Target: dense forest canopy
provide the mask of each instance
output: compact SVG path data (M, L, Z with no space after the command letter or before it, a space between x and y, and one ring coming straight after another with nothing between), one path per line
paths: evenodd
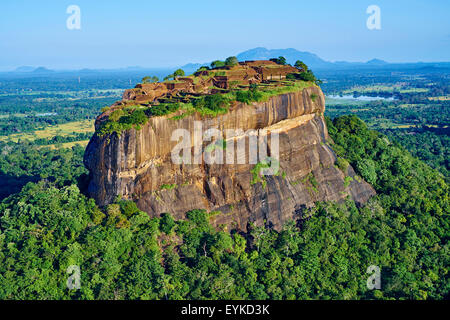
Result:
M41 177L37 162L21 173L26 161L18 156L21 149L8 151L9 157L16 157L17 171L3 162L1 169L4 174L20 176L36 169L36 181L28 183L21 191L6 198L0 204L0 299L369 299L448 299L449 231L449 209L448 187L443 175L412 156L405 149L378 132L371 130L355 116L343 116L327 121L332 146L339 156L339 164L351 163L358 174L375 187L377 194L365 206L358 208L350 199L343 203L318 203L313 209L305 209L300 220L286 225L281 232L254 226L248 235L218 230L209 225L209 213L197 209L186 213L186 220L176 221L168 214L158 218L150 218L133 203L119 199L105 208L98 208L92 200L83 195L83 173L77 148L54 154L47 149L37 149L34 156L46 159L62 158ZM369 290L366 285L369 265L378 265L381 270L382 290ZM68 290L66 269L72 265L80 266L81 285L79 290ZM65 170L71 166L81 168L69 173ZM32 153L23 152L30 158Z

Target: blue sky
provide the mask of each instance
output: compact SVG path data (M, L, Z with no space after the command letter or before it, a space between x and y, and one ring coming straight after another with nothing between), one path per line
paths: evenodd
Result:
M56 69L99 68L110 68L131 66L160 67L181 65L190 62L206 62L218 58L223 58L259 46L271 49L292 47L302 51L312 52L327 60L366 61L377 57L392 62L437 61L450 61L450 0L417 1L413 0L369 0L322 0L318 1L288 0L266 1L244 0L211 1L197 0L186 1L120 0L11 0L0 1L0 69L5 70L24 65L45 66ZM67 7L73 4L81 8L81 30L70 30L66 29ZM381 30L368 30L366 26L368 5L378 5L381 10Z

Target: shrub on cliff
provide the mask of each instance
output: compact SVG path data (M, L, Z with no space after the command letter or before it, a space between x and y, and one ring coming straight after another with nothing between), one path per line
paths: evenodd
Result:
M287 75L287 79L300 80L305 81L312 82L316 84L320 84L323 82L322 81L317 79L313 72L310 70L306 70L308 71L304 71L297 73L292 73Z
M308 71L308 69L307 65L303 62L299 60L296 61L294 66L300 69L303 69L303 71Z
M171 215L166 213L162 215L160 220L159 229L163 232L167 234L170 234L175 226L176 225L175 221Z
M119 123L130 125L144 125L148 120L148 118L143 110L139 109L131 113L131 114L124 116L120 118Z
M234 56L230 56L232 57L228 57L225 61L225 65L227 66L231 66L229 67L237 65L239 63L237 58Z
M259 102L263 98L263 94L256 88L258 87L252 87L248 90L242 90L238 91L235 93L237 101L242 102L248 104L252 102Z
M175 112L180 108L180 104L176 103L175 104L171 103L173 104L161 104L150 107L149 112L152 116L161 116L169 114Z
M196 110L202 114L209 115L214 115L223 114L227 112L231 101L227 96L220 94L216 94L210 95L203 96L193 101L193 105Z
M178 69L173 73L168 75L163 79L164 81L172 79L176 79L178 77L185 76L185 74L184 70L180 69Z
M185 76L185 74L184 70L180 69L178 69L173 73L175 74L173 74L175 78Z
M221 67L225 66L225 62L224 61L216 60L211 63L211 67L212 69Z
M124 131L130 129L134 127L138 130L140 129L140 126L146 124L148 120L148 117L145 112L141 109L120 109L115 111L109 116L108 120L103 123L97 132L97 134L101 136L115 132L119 134Z
M143 78L142 81L143 84L147 83L151 83L158 82L159 80L159 78L155 76L147 76Z
M285 57L281 56L277 57L279 58L273 58L269 60L272 61L278 64L282 65L286 65L287 63L287 61Z
M207 66L202 66L195 72L206 71L210 70L211 69Z

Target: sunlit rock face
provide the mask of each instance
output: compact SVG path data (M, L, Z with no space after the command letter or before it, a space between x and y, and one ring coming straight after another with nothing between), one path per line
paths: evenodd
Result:
M128 130L119 135L115 133L101 137L93 136L87 148L84 161L90 172L89 194L101 206L111 203L118 196L135 201L140 209L155 217L163 213L170 213L183 220L187 211L194 209L204 209L218 212L210 217L215 225L225 224L229 229L247 230L249 223L257 225L267 225L279 230L286 221L301 218L303 210L318 201L341 201L350 196L358 205L366 202L376 191L362 179L356 177L352 168L348 167L345 173L335 166L336 157L331 147L323 115L325 108L325 98L319 87L311 86L300 91L275 96L264 102L250 104L234 103L227 114L209 118L194 114L175 121L172 115L153 117L139 130L134 129ZM204 131L215 128L224 134L224 157L233 150L235 163L221 164L208 164L203 161L197 164L175 164L171 152L180 141L171 139L174 131L181 128L186 129L190 136L190 146L194 155L198 150L194 129L199 120ZM271 136L275 131L278 135L278 155L279 169L277 175L255 176L255 164L248 161L248 150L235 150L242 139L249 146L252 135L258 137ZM227 129L241 129L243 134L228 138L226 134ZM267 143L266 153L270 157L275 156L271 144ZM104 116L99 116L96 125L103 121ZM212 142L203 142L203 148Z

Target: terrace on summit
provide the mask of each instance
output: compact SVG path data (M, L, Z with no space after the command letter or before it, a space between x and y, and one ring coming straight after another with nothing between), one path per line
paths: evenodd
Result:
M170 76L173 80L149 83L140 83L134 88L125 91L122 99L111 106L103 109L96 122L96 131L99 135L103 135L115 132L119 133L133 127L140 128L150 117L174 114L174 119L179 119L194 113L198 113L202 116L215 116L226 113L236 102L249 103L266 101L276 95L300 91L307 87L315 86L317 82L312 72L304 65L299 64L295 67L274 61L263 60L238 62L231 64L212 67L200 67L192 76L176 76L183 73L180 69Z
M248 89L250 85L264 84L267 86L282 86L281 80L285 80L289 74L298 74L304 70L288 65L280 65L273 61L261 60L257 61L245 61L233 66L226 66L210 69L206 67L201 68L191 76L187 76L177 77L173 80L154 83L144 83L138 84L135 88L124 91L123 100L124 103L130 102L142 104L151 104L159 102L164 102L167 98L171 98L191 96L198 96L219 93L226 93L233 89ZM187 100L182 98L180 101Z

